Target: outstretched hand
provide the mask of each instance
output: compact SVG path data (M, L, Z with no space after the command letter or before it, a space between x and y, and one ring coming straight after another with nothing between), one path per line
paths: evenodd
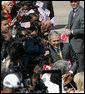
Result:
M34 68L34 73L39 74L41 73L41 67L39 65L35 65L37 66Z
M65 86L71 82L73 78L73 75L69 72L66 74L62 75L62 77L64 81L64 86Z
M70 29L66 29L65 34L66 32L67 37L68 36L71 34L71 30Z

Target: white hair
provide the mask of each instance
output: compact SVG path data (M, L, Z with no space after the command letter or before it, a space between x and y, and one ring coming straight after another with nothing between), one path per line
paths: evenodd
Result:
M51 36L54 35L56 36L59 35L61 39L61 37L60 33L56 32L58 31L50 31L50 33L48 35L48 40L51 40Z
M58 60L58 61L54 63L54 69L61 69L61 71L62 75L68 72L68 64L69 62L65 60Z

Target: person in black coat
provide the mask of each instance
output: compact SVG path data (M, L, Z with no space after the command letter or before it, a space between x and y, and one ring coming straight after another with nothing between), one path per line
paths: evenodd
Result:
M26 69L28 69L28 70L30 73L31 75L33 72L33 70L36 65L40 63L39 62L35 63L36 58L37 58L42 55L44 55L45 51L45 48L43 44L42 44L40 39L39 38L39 37L33 35L31 36L30 36L29 40L27 37L25 40L25 50L24 61L23 62Z

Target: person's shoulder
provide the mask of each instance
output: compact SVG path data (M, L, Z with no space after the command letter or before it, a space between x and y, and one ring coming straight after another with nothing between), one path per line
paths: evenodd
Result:
M61 46L70 46L70 43L61 43Z
M84 8L80 6L79 11L78 9L79 16L80 14L80 19L84 19Z
M80 5L78 12L80 12L81 15L84 15L84 8L81 6Z
M70 43L63 43L59 46L63 49L67 49L66 50L72 49L72 47Z
M84 9L81 5L80 8L80 10L84 11Z
M72 14L73 10L71 10L69 14L69 15Z

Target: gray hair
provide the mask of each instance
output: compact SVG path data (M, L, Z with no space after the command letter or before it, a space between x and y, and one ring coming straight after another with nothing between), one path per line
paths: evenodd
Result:
M65 60L58 60L58 61L54 63L54 69L61 69L61 71L62 75L68 72L68 64L69 62Z
M48 35L48 40L51 40L51 36L54 35L56 36L59 35L61 39L61 37L60 33L56 32L58 31L50 31L50 33Z

